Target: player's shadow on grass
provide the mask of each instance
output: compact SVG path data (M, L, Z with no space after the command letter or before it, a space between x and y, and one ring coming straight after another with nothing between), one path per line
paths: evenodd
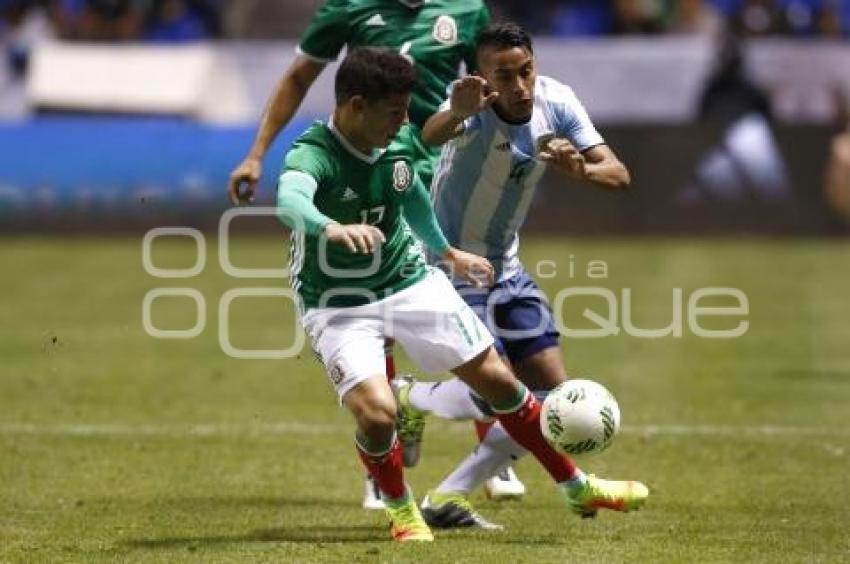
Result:
M234 544L250 542L339 543L385 541L388 535L386 528L372 524L335 526L303 525L255 530L249 533L214 536L179 536L155 538L130 539L123 543L128 547L153 549L182 547L190 548L206 545ZM314 497L217 496L207 497L196 497L189 496L160 499L155 501L157 511L172 510L178 512L189 511L194 514L212 511L230 510L241 507L266 507L284 510L288 508L340 508L351 509L358 506L351 500L345 500Z
M850 384L850 369L796 369L792 368L775 371L775 375L781 378L792 380L804 380L808 381L815 380L827 381L833 383L838 382Z
M201 512L210 510L214 511L223 509L240 507L259 508L265 507L283 509L288 508L322 508L335 507L352 509L358 506L353 499L335 499L305 496L301 497L278 496L184 496L182 497L169 497L145 501L144 505L155 505L157 510L170 509L180 511ZM113 503L112 498L103 500L92 500L92 504L98 501Z
M133 548L158 549L169 549L183 547L189 548L213 545L234 544L254 542L285 542L319 544L386 541L389 536L385 528L373 525L330 526L304 525L305 526L282 527L256 530L245 534L210 536L197 536L132 539L125 541L124 545Z
M212 536L196 536L131 539L124 542L124 546L135 549L149 549L153 550L183 548L191 550L206 546L261 542L279 542L302 543L319 545L325 544L370 543L390 543L390 538L385 526L365 525L333 526L303 525L299 526L262 529L243 534ZM449 531L435 531L440 542L463 542L471 536L497 544L527 546L540 546L569 545L571 540L551 535L539 536L518 536L471 529L460 529Z

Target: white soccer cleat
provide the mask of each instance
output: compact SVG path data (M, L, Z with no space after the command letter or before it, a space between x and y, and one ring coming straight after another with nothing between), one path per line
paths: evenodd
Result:
M371 477L367 476L365 483L365 491L362 505L364 509L371 510L381 510L385 509L385 505L380 495L380 491L375 481Z
M485 481L484 486L484 491L488 498L495 500L506 500L519 499L526 494L526 487L519 479L514 471L511 467L507 467L491 478Z

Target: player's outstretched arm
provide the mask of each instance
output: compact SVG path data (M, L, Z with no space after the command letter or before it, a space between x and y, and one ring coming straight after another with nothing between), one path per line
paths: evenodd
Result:
M441 145L463 133L465 120L490 106L499 96L498 92L488 92L485 80L478 76L470 75L453 82L448 108L433 115L423 126L422 139L428 145Z
M627 169L607 145L598 145L580 153L567 139L556 138L547 142L546 147L541 147L540 158L552 164L556 169L570 177L591 183L601 188L611 190L626 190L630 184L630 175Z
M323 214L315 205L313 198L318 188L318 181L308 173L297 170L287 170L281 175L278 186L277 207L277 218L286 226L294 231L303 232L309 235L318 235L323 232L326 226L334 222L331 218Z
M281 177L278 189L277 214L280 221L294 231L302 231L310 235L324 234L330 242L345 246L353 253L372 254L385 240L383 233L376 227L362 224L342 225L322 213L314 204L313 198L317 189L317 182L311 175L300 171L288 170Z
M231 173L229 184L229 195L234 205L251 201L262 172L262 159L280 131L292 118L315 80L324 68L325 64L299 54L287 70L275 88L263 113L255 139L246 157Z

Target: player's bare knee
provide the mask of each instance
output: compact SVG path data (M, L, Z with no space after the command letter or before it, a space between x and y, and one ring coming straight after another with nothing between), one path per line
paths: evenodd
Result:
M384 404L375 407L371 414L370 420L370 424L378 428L383 432L387 432L391 433L395 428L396 420L396 412L394 406L390 406Z
M390 441L395 431L395 426L394 421L389 421L381 415L375 415L371 414L358 422L358 427L361 433L368 437L373 441L382 443Z
M481 380L494 385L507 384L511 384L515 379L511 370L498 354L494 348L491 348L482 361L478 369Z
M492 400L513 395L516 387L516 380L510 369L499 356L494 347L490 347L488 350L453 371L466 383L486 399Z
M470 380L480 379L485 377L482 373L482 369L485 365L492 352L494 352L494 347L489 347L489 348L451 371L468 384Z
M391 435L395 427L396 412L394 403L386 401L384 398L370 398L369 401L365 401L361 403L355 413L359 428L368 435L378 436Z

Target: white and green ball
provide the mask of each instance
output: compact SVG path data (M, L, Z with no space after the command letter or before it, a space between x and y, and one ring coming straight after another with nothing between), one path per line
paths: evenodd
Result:
M569 455L596 453L603 451L611 444L620 427L620 411L616 399L605 387L591 380L583 379L565 381L550 392L543 403L540 420L543 435L556 450Z

